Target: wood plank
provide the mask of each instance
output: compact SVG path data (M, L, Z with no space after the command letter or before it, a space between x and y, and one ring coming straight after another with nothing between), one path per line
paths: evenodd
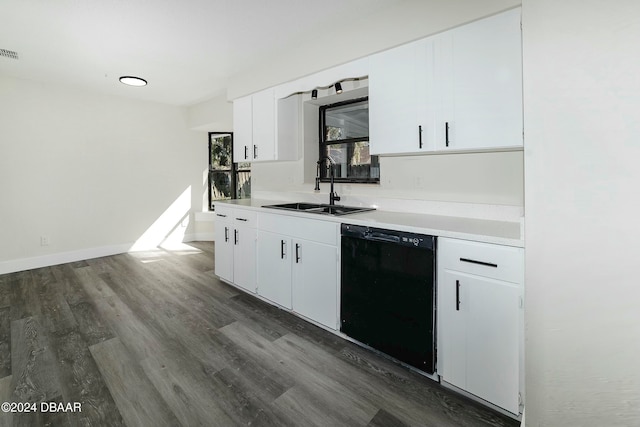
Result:
M102 276L109 285L124 299L122 303L115 301L114 310L111 316L130 319L124 326L118 324L111 326L127 346L139 347L134 337L138 334L135 330L129 331L123 327L127 325L143 330L148 330L144 334L144 341L154 338L157 342L156 348L164 347L177 352L188 352L203 360L218 365L220 369L225 366L224 361L217 356L217 351L211 344L209 337L216 330L213 325L198 318L185 307L176 303L176 300L160 292L155 295L151 292L151 299L147 298L146 294L141 291L143 279L133 282L117 273L112 273ZM140 360L146 358L148 354L137 351ZM98 301L98 308L102 307L104 314L108 308Z
M11 373L11 328L10 307L0 308L0 378L8 377Z
M90 346L115 337L111 330L98 314L92 304L88 302L80 302L70 306L70 309L76 322L78 331L82 336L87 345Z
M170 426L174 427L180 425L178 420L168 407L167 403L146 376L142 369L138 364L128 353L126 348L118 338L114 338L95 345L89 348L117 406L121 415L127 426L131 427L138 426Z
M97 425L120 426L124 424L121 416L86 343L78 332L73 331L66 334L50 338L59 369L64 402L80 402L82 410L80 413L73 413L70 417L74 425L92 426Z
M30 271L26 271L15 273L11 278L12 298L11 301L11 320L17 320L33 316L37 316L41 314L40 300L33 277Z
M247 352L253 354L274 371L282 375L287 375L295 379L295 386L276 399L274 404L277 409L284 412L292 420L303 420L310 423L317 422L306 418L301 408L306 407L313 413L324 414L319 420L317 425L364 425L372 419L378 409L368 401L359 399L347 390L343 384L328 377L321 370L303 363L299 359L279 351L276 344L279 340L272 343L263 338L239 321L219 330ZM313 365L313 359L308 364ZM326 410L332 408L330 412Z
M154 324L146 324L140 320L134 312L116 296L112 297L96 299L95 304L96 310L110 328L121 341L132 353L135 359L139 361L145 359L151 355L156 353L162 351L164 345L169 344L170 338L165 341L158 339L158 333L154 334L152 330L158 327Z
M42 267L44 268L39 268L31 270L31 274L37 286L38 290L44 287L49 286L58 282L52 271L50 267Z
M147 376L165 400L182 425L188 426L205 425L234 425L233 421L220 406L224 398L213 385L209 374L212 370L211 367L201 366L196 362L179 357L162 355L154 355L141 363Z
M62 286L57 283L45 285L40 289L41 319L43 326L49 335L56 334L64 334L77 329L77 324L70 308L61 290Z
M75 275L74 270L69 264L61 264L63 265L52 266L51 270L56 279L57 282L62 285L62 292L68 304L71 305L76 304L80 302L87 301L87 295L83 290L78 277Z
M367 425L367 427L406 427L409 426L388 412L381 408L374 417Z
M44 329L36 317L30 317L12 322L11 327L12 375L12 400L18 402L35 402L52 401L61 396L61 389L57 374L56 362L47 338L44 333Z
M12 390L11 387L12 379L10 375L0 379L0 403L5 402L9 402L11 399ZM12 413L5 413L0 411L0 427L13 427L13 417Z
M89 298L94 300L104 298L114 297L115 293L111 289L99 276L91 266L75 269L74 272L80 282L82 288Z
M11 303L12 293L11 286L9 280L8 275L0 276L0 308L8 307Z

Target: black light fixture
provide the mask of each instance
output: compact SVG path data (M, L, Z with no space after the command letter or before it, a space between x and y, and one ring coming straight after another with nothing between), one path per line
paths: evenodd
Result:
M123 76L119 78L119 81L124 84L131 86L141 87L147 85L147 81L141 78L133 76Z
M313 89L311 93L311 98L313 99L317 99L318 93L317 89Z
M334 84L336 91L337 94L341 94L343 90L342 89L341 83L339 82L338 82Z

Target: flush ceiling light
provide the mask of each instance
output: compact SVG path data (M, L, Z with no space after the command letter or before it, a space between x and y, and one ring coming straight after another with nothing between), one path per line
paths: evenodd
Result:
M313 89L311 93L311 98L313 99L317 99L318 92L317 89Z
M141 78L133 76L123 76L119 78L119 81L124 84L131 86L135 86L139 87L147 85L147 81Z
M343 90L342 89L341 83L339 82L334 84L336 91L337 94L341 94Z

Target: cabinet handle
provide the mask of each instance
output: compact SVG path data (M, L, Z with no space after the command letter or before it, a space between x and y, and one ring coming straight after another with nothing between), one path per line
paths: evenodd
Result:
M217 212L216 216L221 217L227 217L227 215L218 213Z
M245 160L248 159L248 146L245 145L244 148L244 158Z
M459 280L456 280L456 311L459 311L460 309L460 284Z
M228 242L229 238L229 236L228 231L229 231L228 227L225 227L225 242Z
M253 146L253 158L256 159L257 159L257 146L255 143Z
M301 258L299 253L300 245L296 243L295 247L296 253L296 263L300 263L299 262Z
M497 264L480 261L464 258L460 258L460 261L470 263L477 264L490 267L497 268L498 266Z
M240 221L244 221L245 222L249 220L245 218L241 218L237 217L235 219Z
M283 240L281 240L281 259L284 259L285 255L285 241Z
M445 122L445 139L446 147L449 147L449 123L447 122Z
M422 137L422 125L420 125L418 126L419 130L419 147L421 150L423 146Z
M235 229L234 232L234 244L237 245L239 241L238 237L238 233L239 234L237 229Z

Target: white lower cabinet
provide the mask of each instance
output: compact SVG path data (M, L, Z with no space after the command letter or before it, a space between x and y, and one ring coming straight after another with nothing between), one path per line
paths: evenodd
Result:
M290 252L291 244L291 238L288 236L267 231L259 230L257 244L257 268L259 276L258 285L258 293L265 298L283 307L290 309L292 308L292 285L291 256Z
M514 414L520 413L520 400L523 387L522 380L523 298L523 249L444 238L440 238L438 244L438 372L443 381L468 392Z
M230 236L233 231L233 227L227 213L216 212L216 217L214 234L215 248L215 272L218 277L232 283L233 279L234 244Z
M337 329L337 276L338 270L337 247L304 240L293 240L294 252L292 290L292 307L295 312L333 329Z
M216 221L214 233L215 243L215 272L217 276L226 281L251 292L256 292L256 238L257 232L255 228L256 216L254 211L239 209L232 209L216 205Z
M257 290L258 294L275 303L332 329L337 329L338 317L337 303L338 293L338 223L274 214L260 214L258 221L257 262Z

